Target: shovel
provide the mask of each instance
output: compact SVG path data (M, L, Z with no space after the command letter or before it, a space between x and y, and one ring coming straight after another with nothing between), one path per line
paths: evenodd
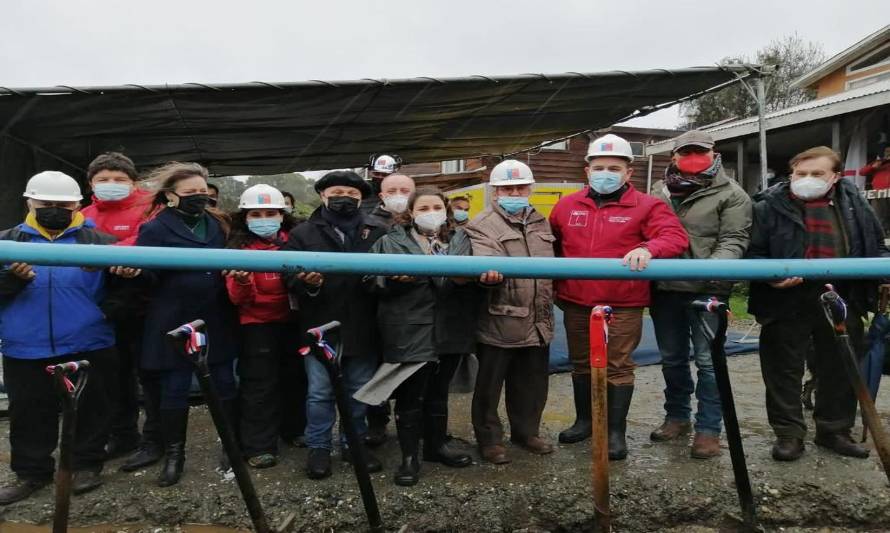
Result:
M77 412L79 401L88 380L88 373L89 361L83 360L74 362L69 362L47 366L46 371L51 374L62 402L62 422L58 469L55 478L55 506L53 522L53 533L63 533L67 532L70 504L72 473L72 458L76 428ZM77 373L76 381L72 382L68 377Z
M335 348L326 342L324 336L326 332L340 327L340 322L334 321L308 330L307 334L310 344L300 349L300 354L304 356L310 355L315 357L326 369L335 393L335 400L348 445L353 455L352 463L371 531L375 533L383 533L385 529L380 514L378 504L367 467L367 451L363 442L358 436L352 421L350 402L343 381L340 353L342 353L342 347L339 343Z

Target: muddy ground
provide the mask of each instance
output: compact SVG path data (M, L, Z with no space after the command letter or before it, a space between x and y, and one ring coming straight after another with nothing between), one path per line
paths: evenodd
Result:
M460 471L425 463L420 484L412 488L394 487L390 477L399 459L398 445L392 439L378 452L386 464L385 472L372 476L385 522L392 531L590 531L593 513L590 491L589 443L559 446L553 455L539 458L514 447L508 448L514 463L499 467L480 462ZM804 459L792 464L775 463L769 456L772 434L766 420L758 357L750 355L730 359L736 403L760 518L767 531L890 531L890 488L875 456L866 460L844 459L816 447L809 441ZM688 442L652 444L647 435L662 419L662 379L659 366L638 369L636 393L629 418L629 459L611 466L613 522L615 531L734 531L738 507L727 448L717 460L703 461L689 458ZM155 467L132 474L118 472L119 460L106 465L104 487L72 500L71 522L85 531L182 531L181 524L213 524L207 531L249 528L249 521L235 485L215 471L218 446L205 408L193 408L185 476L177 487L162 489L154 485ZM303 472L306 450L284 449L278 467L252 472L271 522L296 511L294 531L365 531L363 507L350 469L337 459L333 477L322 481L308 481ZM11 525L11 521L45 525L52 521L52 490L48 487L29 500L0 509L0 532L43 530ZM550 397L544 417L544 434L553 438L574 419L569 374L552 375ZM453 395L451 432L471 442L468 395ZM890 380L886 379L878 407L885 423L890 427ZM2 453L8 463L8 422L0 422ZM4 467L0 483L12 475Z

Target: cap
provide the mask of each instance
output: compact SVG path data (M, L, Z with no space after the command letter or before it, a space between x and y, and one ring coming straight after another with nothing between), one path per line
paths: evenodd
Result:
M676 151L681 148L687 146L697 146L708 149L712 149L715 144L713 137L708 133L698 130L692 130L686 132L674 139L674 144L673 151Z

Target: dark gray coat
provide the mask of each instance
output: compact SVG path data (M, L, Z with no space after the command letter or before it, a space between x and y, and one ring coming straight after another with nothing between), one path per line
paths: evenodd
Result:
M378 295L377 321L381 337L384 362L392 363L422 362L437 361L439 353L465 353L470 352L473 344L453 343L449 337L461 336L472 341L475 327L474 312L475 306L460 310L460 302L467 299L466 293L476 293L475 284L458 285L451 278L429 277L418 278L411 282L398 282L383 276L367 277L368 288ZM379 239L371 249L371 253L424 255L424 251L404 226L394 226L389 233ZM453 234L448 247L448 255L471 255L471 244L465 233L459 229Z

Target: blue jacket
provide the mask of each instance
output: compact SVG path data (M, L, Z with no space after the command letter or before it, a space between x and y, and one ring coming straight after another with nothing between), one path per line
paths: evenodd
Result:
M5 357L20 359L40 359L108 348L115 344L114 330L99 306L106 294L105 273L101 271L88 272L79 267L33 266L36 277L28 282L9 273L7 264L0 269L0 349ZM75 224L54 240L49 240L27 222L0 233L0 240L60 244L110 244L115 239L96 230L89 220Z

